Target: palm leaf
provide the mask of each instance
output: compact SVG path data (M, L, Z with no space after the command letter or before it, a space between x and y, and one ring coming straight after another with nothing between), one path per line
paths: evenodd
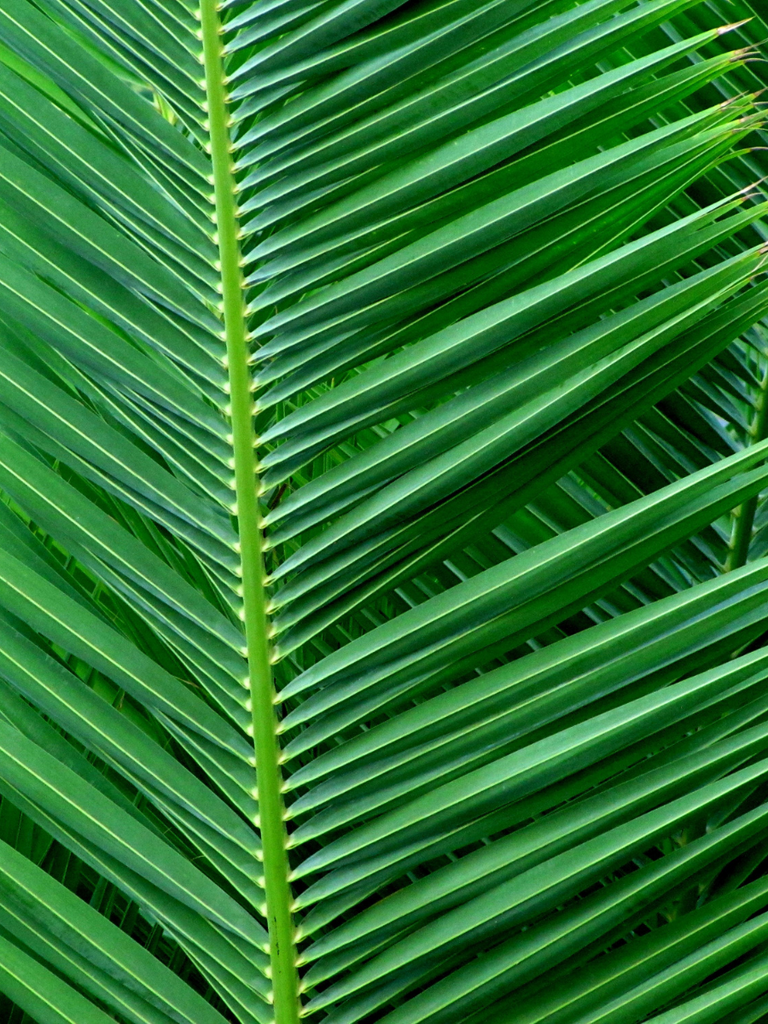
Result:
M200 0L0 0L0 1010L11 1023L239 1024L480 1022L753 1022L766 1014L768 776L767 727L768 370L761 92L765 69L754 59L768 30L744 0L406 0Z

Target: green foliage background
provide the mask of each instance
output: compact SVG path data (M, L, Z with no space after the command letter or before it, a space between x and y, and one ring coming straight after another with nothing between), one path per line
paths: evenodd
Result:
M268 1024L373 1024L640 1024L749 1024L768 1019L768 311L763 10L736 0L200 0L0 0L0 1019L11 1024Z

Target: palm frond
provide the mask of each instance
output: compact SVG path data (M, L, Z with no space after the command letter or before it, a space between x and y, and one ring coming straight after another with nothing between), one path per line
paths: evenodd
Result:
M477 1023L487 1018L531 1024L755 1022L768 1013L767 734L768 367L762 44L768 27L744 0L347 0L0 0L0 999L10 1024L120 1024Z

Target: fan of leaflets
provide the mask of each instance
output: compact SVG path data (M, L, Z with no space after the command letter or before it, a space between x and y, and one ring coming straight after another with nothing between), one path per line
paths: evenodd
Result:
M768 510L768 332L761 180L768 169L759 94L768 75L756 48L768 27L740 0L256 0L248 4L182 0L0 0L0 993L0 1017L11 1024L298 1024L485 1024L751 1024L768 1015Z

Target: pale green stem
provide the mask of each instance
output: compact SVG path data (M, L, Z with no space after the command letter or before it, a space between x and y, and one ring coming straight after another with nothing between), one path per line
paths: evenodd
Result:
M222 29L215 0L201 0L201 21L222 290L222 298L230 390L231 422L235 469L236 512L240 530L244 622L247 647L259 807L275 1016L276 1024L297 1024L300 1015L294 926L292 920L286 831L276 726L275 695L269 651L261 528L257 496L258 485L243 285L236 200L236 187L228 128L229 119L222 54Z
M724 568L725 572L731 571L746 564L748 557L754 521L758 503L758 495L748 499L734 511L732 531L727 559ZM749 429L750 444L754 444L764 439L768 428L768 371L762 380L758 397L755 406L755 413Z

